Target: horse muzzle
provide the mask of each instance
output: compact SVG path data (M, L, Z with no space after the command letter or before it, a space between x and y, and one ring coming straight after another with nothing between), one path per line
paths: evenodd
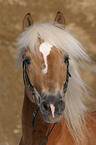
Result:
M40 102L40 109L42 114L45 121L49 123L54 123L59 122L61 118L65 108L64 96L63 98L60 94L58 95L45 95L43 94L41 99Z

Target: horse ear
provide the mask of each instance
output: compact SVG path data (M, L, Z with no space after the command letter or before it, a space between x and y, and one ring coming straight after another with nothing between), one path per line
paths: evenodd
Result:
M58 22L57 23L65 25L65 19L62 13L58 11L56 16L54 22Z
M25 31L27 27L28 27L34 24L34 22L30 13L27 13L24 18L23 20L22 27L23 31Z

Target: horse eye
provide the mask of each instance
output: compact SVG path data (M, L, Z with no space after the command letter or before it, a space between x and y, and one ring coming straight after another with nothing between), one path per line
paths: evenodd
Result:
M64 55L64 63L68 63L69 59L70 58L66 55L65 57Z
M24 60L24 61L28 66L31 62L31 60L30 56L26 56Z

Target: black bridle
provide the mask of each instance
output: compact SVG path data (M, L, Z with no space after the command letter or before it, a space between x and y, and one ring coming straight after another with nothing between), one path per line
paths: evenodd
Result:
M28 145L30 137L31 137L32 132L34 124L35 119L39 109L40 105L40 100L41 96L40 95L36 95L38 94L34 91L34 88L30 81L27 73L28 69L26 68L28 68L28 64L27 64L26 60L23 60L23 78L25 86L26 86L26 84L29 89L30 93L31 93L36 105L35 106L34 113L33 111L32 118L32 126L28 139L26 143L26 145ZM69 59L66 59L67 68L66 81L64 85L63 94L65 94L67 90L68 85L69 77L71 77L70 73L69 72ZM46 141L51 133L54 127L57 123L54 123L54 124L50 131L43 141L40 145L43 145Z

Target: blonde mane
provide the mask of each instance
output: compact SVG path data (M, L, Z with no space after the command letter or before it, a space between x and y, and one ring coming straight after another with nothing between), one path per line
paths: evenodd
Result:
M38 38L39 38L44 41L47 42L53 46L57 47L56 48L61 50L67 52L70 58L69 69L70 73L72 76L69 81L67 92L65 98L65 103L66 105L64 113L64 117L67 125L74 138L78 140L79 139L84 139L84 133L86 130L85 120L84 116L88 109L84 104L85 97L83 96L88 95L85 82L82 79L79 73L79 69L78 64L80 64L80 62L86 61L90 61L90 59L87 54L86 54L84 49L80 43L71 35L67 29L63 26L59 24L53 23L55 24L35 24L28 29L20 35L18 39L19 51L18 64L20 64L22 60L22 57L24 53L26 48L28 48L30 49L32 53L36 53L36 49L38 44Z

